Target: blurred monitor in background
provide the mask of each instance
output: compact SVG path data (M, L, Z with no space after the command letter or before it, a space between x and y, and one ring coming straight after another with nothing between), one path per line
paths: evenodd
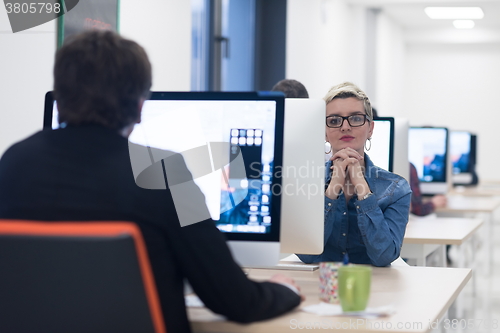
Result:
M375 143L370 151L365 151L376 165L401 176L408 181L410 180L410 173L408 165L408 139L409 121L405 118L380 117L376 109L372 108L376 131L373 132L372 143Z
M365 146L365 152L370 158L374 164L383 169L394 173L393 163L394 159L394 118L390 117L374 117L374 125L376 129L373 133L370 140L371 142L368 147L368 151Z
M411 127L409 131L408 143L409 157L409 161L415 166L421 186L422 195L445 194L448 190L449 186L448 163L448 129L443 127Z
M466 131L451 131L450 136L450 157L452 165L452 181L453 185L471 185L479 183L475 170L476 162L476 135Z

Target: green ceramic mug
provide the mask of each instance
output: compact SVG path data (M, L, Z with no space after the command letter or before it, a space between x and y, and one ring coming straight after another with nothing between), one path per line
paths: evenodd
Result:
M338 268L338 290L341 307L344 312L363 311L366 309L370 294L370 290L372 270L371 266L361 265L349 265L340 267Z

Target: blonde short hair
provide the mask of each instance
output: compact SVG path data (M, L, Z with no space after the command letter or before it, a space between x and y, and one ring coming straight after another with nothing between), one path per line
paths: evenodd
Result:
M328 92L323 99L325 100L326 104L337 98L346 98L353 97L363 102L364 106L365 112L370 121L373 120L373 113L370 101L366 94L359 87L354 84L350 82L345 82L338 85L332 87Z

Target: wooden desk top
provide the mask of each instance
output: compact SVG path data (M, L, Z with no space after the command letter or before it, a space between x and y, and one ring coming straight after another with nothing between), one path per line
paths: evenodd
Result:
M491 213L495 211L500 205L500 198L492 197L481 197L479 196L475 197L471 196L455 195L447 195L448 203L446 208L440 208L436 209L436 213Z
M435 244L460 245L472 235L483 223L483 219L473 218L456 218L434 217L430 217L428 218L410 218L406 230L403 243L412 244Z
M256 323L243 325L222 320L205 308L188 308L188 315L194 332L238 332L265 333L296 332L299 324L305 327L309 323L312 327L317 322L316 329L307 329L307 331L327 331L344 332L353 330L344 328L357 323L357 332L385 332L389 333L426 332L430 331L429 323L441 318L471 277L471 269L423 267L406 267L395 267L373 268L371 297L368 307L377 307L393 304L397 313L385 318L371 319L364 319L353 317L318 316L297 309L278 318ZM319 303L319 271L309 272L290 271L285 274L292 276L300 285L307 298L300 306L303 307ZM256 280L266 279L275 274L284 271L251 269L249 273L250 277Z

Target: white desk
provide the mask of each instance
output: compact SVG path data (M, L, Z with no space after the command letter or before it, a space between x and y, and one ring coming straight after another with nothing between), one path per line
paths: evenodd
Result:
M494 212L500 205L500 198L490 197L480 197L461 195L447 195L448 202L447 203L447 207L441 208L436 209L437 215L449 213L485 213L490 214Z
M456 187L449 193L452 195L456 195L471 196L476 197L474 196L483 197L500 196L500 188L475 187Z
M500 183L483 183L473 186L457 186L452 188L451 194L455 195L474 196L500 196Z
M437 250L440 250L440 267L446 267L446 249L445 245L458 245L460 253L458 267L465 267L465 256L463 252L463 247L460 246L474 234L483 224L483 219L431 217L423 218L410 218L406 230L401 251L401 257L417 260L417 266L426 266L426 257L431 253Z
M500 198L492 197L473 196L451 195L447 195L448 201L447 207L436 209L436 214L441 217L476 217L483 218L485 235L484 236L486 250L485 257L486 262L485 269L485 273L489 275L490 271L493 253L492 244L492 225L494 218L494 213L500 206Z
M370 301L368 306L375 307L393 304L397 313L385 318L362 320L355 331L359 332L422 333L431 331L429 324L441 318L469 280L471 276L471 269L400 266L399 267L373 268L371 295ZM358 319L354 317L322 317L301 311L298 309L272 320L244 325L222 320L206 308L188 308L188 315L194 332L237 332L266 333L297 332L297 327L293 330L293 324L318 323L335 327L340 327L340 329L327 329L323 328L309 329L303 331L336 332L346 332L351 330L342 329L342 324L347 325ZM300 306L306 306L319 303L319 272L302 272L295 271L286 273L296 279L307 298ZM250 277L256 280L268 279L271 275L284 271L251 269L248 273Z

